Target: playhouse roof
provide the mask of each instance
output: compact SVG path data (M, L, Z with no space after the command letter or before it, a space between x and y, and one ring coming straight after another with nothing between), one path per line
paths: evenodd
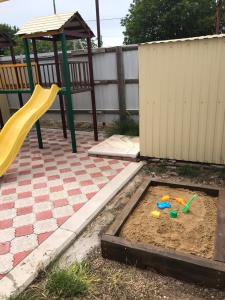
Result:
M27 38L32 37L38 37L58 35L58 34L65 33L68 38L78 38L93 37L94 35L89 27L78 12L72 12L68 13L58 14L44 17L38 17L33 19L24 25L16 34Z
M15 45L15 43L8 35L4 33L0 33L0 48L5 48Z

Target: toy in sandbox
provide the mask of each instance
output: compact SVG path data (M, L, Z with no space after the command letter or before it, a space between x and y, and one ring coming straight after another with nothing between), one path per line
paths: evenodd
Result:
M48 110L55 100L58 93L61 114L63 133L64 138L67 138L67 126L71 137L72 152L76 154L77 150L75 131L73 103L72 94L90 91L91 97L94 134L94 140L98 140L96 109L93 70L91 37L94 37L94 34L78 12L72 13L57 14L47 17L35 18L23 26L17 33L23 39L26 63L18 62L15 57L14 48L15 43L5 34L0 34L0 48L9 48L11 53L12 63L0 63L0 94L17 94L19 99L20 109L12 116L1 130L0 135L0 177L4 175L16 157L26 137L35 123L39 148L43 149L43 144L39 119ZM84 61L78 60L74 61L74 56L68 57L66 41L76 39L86 39L87 43L87 57ZM54 55L54 61L46 63L42 58L38 57L37 44L40 40L52 42ZM32 94L30 99L24 106L22 94ZM31 61L30 46L33 48L33 61ZM66 109L67 123L66 121L64 104L66 104ZM58 43L60 47L61 53L58 50Z
M157 208L158 208L162 210L167 208L171 208L171 204L168 202L157 202Z
M182 212L186 214L189 213L190 209L190 207L193 201L197 199L197 195L193 195L190 200L186 203L182 210Z
M182 205L183 207L181 211L183 212L181 213L188 214L190 211L190 207L193 201L197 199L197 195L195 193L186 203L186 200L182 198L174 198L178 204ZM163 202L158 202L156 203L156 207L161 210L167 209L172 207L168 200L173 199L168 195L164 195L160 200ZM169 217L173 219L178 217L178 213L177 210L171 210L169 213ZM152 211L151 212L151 216L155 218L159 218L160 216L160 212L156 210ZM166 200L168 201L165 201Z

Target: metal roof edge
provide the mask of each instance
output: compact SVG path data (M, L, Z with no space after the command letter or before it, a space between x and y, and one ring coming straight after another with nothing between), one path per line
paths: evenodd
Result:
M225 37L225 34L216 34L218 35L214 34L216 35L210 35L194 37L187 38L175 39L166 40L156 41L141 43L137 45L140 46L155 44L168 43L183 42L187 41L202 40L206 39L221 38Z

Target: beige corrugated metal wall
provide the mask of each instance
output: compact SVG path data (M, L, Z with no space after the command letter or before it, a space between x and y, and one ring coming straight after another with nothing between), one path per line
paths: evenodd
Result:
M167 158L181 160L216 163L223 164L225 161L225 37L221 37L161 43L144 44L139 46L140 106L140 147L141 155L150 157Z

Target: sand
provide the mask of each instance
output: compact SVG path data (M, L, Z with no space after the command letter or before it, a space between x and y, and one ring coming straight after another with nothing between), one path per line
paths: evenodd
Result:
M176 189L165 186L156 186L149 189L142 200L121 229L120 236L132 242L138 242L144 244L149 244L179 251L211 259L214 254L214 249L216 222L217 211L216 202L217 198L209 196L201 192L197 192L186 189ZM169 216L170 209L161 210L157 209L156 204L162 196L169 195L174 198L179 197L189 200L194 193L198 195L197 200L193 202L189 214L183 214L181 211L182 206L177 204L175 200L169 200L173 210L178 210L178 219L171 219ZM154 218L150 214L152 210L157 210L161 212L160 219Z

